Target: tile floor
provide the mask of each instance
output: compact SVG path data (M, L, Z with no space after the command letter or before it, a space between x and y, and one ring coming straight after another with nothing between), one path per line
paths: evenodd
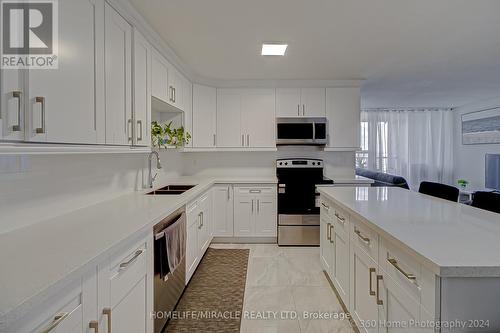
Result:
M276 332L291 333L300 332L304 333L327 332L349 333L355 332L347 319L332 318L328 319L310 319L305 317L303 313L328 313L334 316L344 314L342 309L322 270L319 258L319 248L289 247L280 247L270 244L211 244L212 248L249 248L250 252L243 309L243 316L241 326L241 332L263 332L267 333ZM267 316L266 318L252 319L252 315L257 317L262 316ZM295 315L297 318L289 318Z

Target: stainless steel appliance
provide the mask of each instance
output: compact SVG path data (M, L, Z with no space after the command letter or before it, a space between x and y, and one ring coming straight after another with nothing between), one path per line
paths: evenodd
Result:
M333 184L332 180L328 179L323 176L323 161L319 159L277 159L276 173L278 180L278 245L292 245L319 246L320 229L319 202L319 194L316 190L316 185L325 184Z
M154 324L154 332L158 333L162 331L169 318L168 313L174 310L185 288L185 264L186 242L186 215L183 207L154 226L154 310L156 314ZM173 270L171 266L176 266Z
M327 144L328 123L327 118L323 117L282 117L276 119L276 145L314 145L323 146Z

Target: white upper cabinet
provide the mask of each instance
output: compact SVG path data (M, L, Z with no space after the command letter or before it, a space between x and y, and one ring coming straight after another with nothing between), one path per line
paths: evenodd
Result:
M325 117L325 88L302 88L301 91L301 103L302 111L300 115L304 117Z
M26 131L25 140L40 142L55 142L91 144L104 143L103 75L103 43L104 5L102 0L74 0L58 2L59 18L59 42L58 69L36 70L29 70L29 95L26 100ZM6 102L9 106L7 120L8 138L14 138L18 134L11 131L13 122L17 124L17 120L11 119L15 117L16 113L15 109L18 101L16 97L10 97ZM6 89L11 95L14 90L19 88L14 78L10 78Z
M0 140L11 140L20 141L24 140L25 122L24 96L25 92L23 88L23 72L19 70L9 69L0 69Z
M246 142L246 147L261 148L271 148L276 147L275 132L275 89L246 89L242 99L242 109L241 122L242 133Z
M152 96L167 103L169 102L170 92L168 85L168 64L165 58L159 54L156 50L153 49L152 56Z
M217 102L217 92L216 88L195 84L193 87L193 119L192 117L193 125L193 134L192 132L193 147L204 148L208 148L215 147L216 143L216 124Z
M242 147L244 144L244 138L241 126L242 110L242 89L217 89L217 139L216 141L217 147Z
M218 89L217 98L217 147L269 148L275 147L275 89Z
M183 96L184 90L183 92L184 86L183 88L184 79L182 75L172 66L170 65L168 72L169 72L168 78L169 88L169 93L170 95L167 103L180 109L183 110Z
M300 92L300 88L282 88L280 89L276 89L276 115L279 117L297 117L301 115L301 107Z
M132 116L132 64L131 60L132 54L132 26L110 6L106 2L105 9L105 55L106 95L106 144L125 145L132 144L134 126Z
M143 146L150 146L150 130L151 108L151 47L144 37L136 30L134 30L134 125L134 145Z
M329 122L329 142L328 147L331 148L357 150L360 146L360 87L342 87L340 88L327 88L326 95L327 115Z
M325 117L325 88L281 88L276 90L276 113L277 117Z

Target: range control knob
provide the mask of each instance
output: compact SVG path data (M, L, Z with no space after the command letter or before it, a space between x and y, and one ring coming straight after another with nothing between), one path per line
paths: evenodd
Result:
M316 163L314 162L312 162L313 167Z
M288 162L285 162L285 165L288 165Z

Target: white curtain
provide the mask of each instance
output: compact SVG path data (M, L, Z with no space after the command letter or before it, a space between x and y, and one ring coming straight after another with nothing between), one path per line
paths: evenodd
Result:
M369 109L361 112L361 141L363 151L358 153L357 158L358 166L402 176L407 180L412 189L417 189L421 181L434 181L453 185L453 111L448 109Z

